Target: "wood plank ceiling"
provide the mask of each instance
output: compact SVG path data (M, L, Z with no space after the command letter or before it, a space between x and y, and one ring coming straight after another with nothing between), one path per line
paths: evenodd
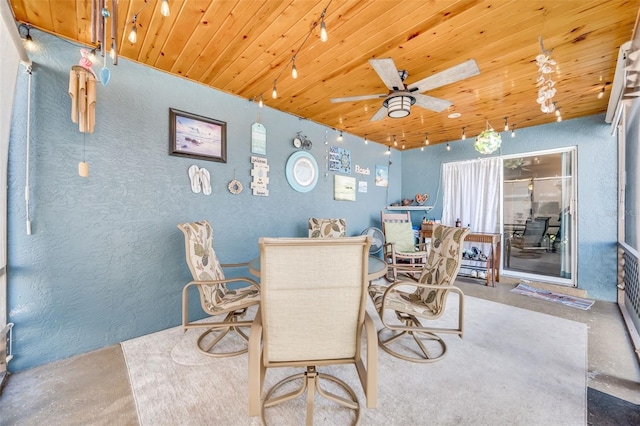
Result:
M119 56L165 71L250 100L256 100L262 95L265 105L377 142L406 149L424 146L426 133L431 144L459 140L464 126L466 137L473 137L486 128L487 122L501 132L506 121L517 129L556 121L556 115L542 113L536 101L538 70L534 57L542 52L538 37L557 63L555 101L564 120L605 112L614 75L619 46L632 38L640 5L640 0L485 0L320 0L168 0L171 16L160 15L161 0L118 0L117 5L117 36ZM367 60L392 57L397 67L408 72L407 85L473 58L480 68L480 74L424 93L454 103L443 112L434 112L414 105L409 116L398 119L369 120L381 107L383 98L332 104L330 98L387 93L387 89ZM91 0L9 0L17 21L85 45L91 45ZM320 41L320 15L326 7L327 43ZM138 39L135 44L126 40L135 13ZM291 77L292 56L296 53L297 80ZM278 99L270 97L276 80ZM447 118L451 112L461 113L460 118ZM605 97L596 96L605 87Z

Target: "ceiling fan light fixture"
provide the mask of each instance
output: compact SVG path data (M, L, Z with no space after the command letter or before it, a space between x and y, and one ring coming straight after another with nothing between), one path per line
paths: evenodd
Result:
M406 94L398 94L390 97L386 99L383 105L387 107L387 113L388 117L393 118L402 118L408 116L410 112L411 105L415 103L415 98Z

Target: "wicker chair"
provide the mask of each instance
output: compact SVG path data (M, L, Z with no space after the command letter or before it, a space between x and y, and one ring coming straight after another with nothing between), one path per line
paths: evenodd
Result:
M182 294L182 327L184 331L190 328L206 328L197 341L197 346L200 351L207 355L215 357L223 357L241 354L248 351L247 345L248 337L239 327L249 327L253 321L240 321L245 315L249 307L260 304L260 288L255 281L248 277L225 278L223 268L244 267L249 263L227 264L220 264L213 247L213 231L209 221L203 221L179 224L178 228L184 233L186 261L193 279L184 286ZM201 305L204 312L212 316L219 316L224 315L224 319L220 321L199 321L189 322L188 302L189 288L196 287L199 293ZM223 350L213 350L231 330L241 339L226 339ZM249 285L235 289L229 289L226 284L243 282Z
M366 312L367 276L370 236L339 238L263 238L259 239L261 268L261 306L251 329L249 347L249 412L251 416L261 415L263 423L267 424L269 408L297 397L306 392L306 416L308 425L313 423L314 393L325 397L345 408L341 408L357 422L360 415L360 404L353 390L339 378L320 372L321 367L339 364L354 364L365 392L367 407L376 407L377 389L377 337L373 322ZM269 390L261 404L261 395L266 368L297 367L307 370L282 380ZM328 385L342 389L339 396L323 387ZM363 339L366 344L366 367L362 358ZM301 382L297 390L291 390L294 381ZM293 413L292 423L298 423Z
M410 281L398 281L388 286L382 285L370 285L369 292L384 327L378 333L380 347L392 355L405 360L416 362L433 362L442 358L447 350L445 342L437 333L453 333L462 337L463 333L464 293L452 284L460 269L462 257L462 244L465 237L471 231L467 228L451 227L435 225L433 229L430 252L418 282ZM448 296L450 292L458 293L458 319L456 328L440 327L430 327L423 325L421 321L436 320L444 314Z

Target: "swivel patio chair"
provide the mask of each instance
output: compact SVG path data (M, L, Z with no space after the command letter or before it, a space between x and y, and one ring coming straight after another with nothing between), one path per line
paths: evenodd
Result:
M358 421L360 415L360 404L355 393L343 380L320 371L322 367L340 364L354 364L365 394L367 407L376 407L377 391L377 337L373 322L366 311L367 276L370 236L339 238L263 238L259 239L261 268L261 306L250 331L249 352L249 415L254 416L261 415L264 424L268 423L269 409L277 404L286 404L287 408L296 401L291 400L306 393L306 425L313 425L314 394L328 398L332 405L337 404L337 414ZM273 386L260 401L266 370L278 367L298 367L307 371L287 377ZM299 423L297 414L291 413L291 423ZM363 360L363 343L366 343L366 366ZM296 382L300 384L296 390L291 390Z
M203 221L179 224L178 228L184 233L186 261L193 278L194 279L185 285L182 292L182 331L192 328L206 328L197 341L197 348L204 354L215 357L233 356L247 352L248 335L239 328L251 326L252 320L241 321L249 307L260 304L260 288L254 279L245 277L225 278L223 268L246 267L248 263L220 264L213 247L213 231L209 221ZM188 302L189 290L192 286L198 289L202 310L212 316L225 316L221 321L189 321ZM227 286L232 283L245 283L245 286L233 289ZM236 333L224 341L224 348L221 341L230 331ZM219 344L218 348L214 349Z
M464 293L452 284L460 269L462 257L462 244L465 237L471 231L467 228L451 227L434 224L429 255L418 282L408 280L395 282L389 285L370 285L369 292L384 327L378 333L379 343L382 349L392 355L408 361L425 363L437 361L445 355L447 350L446 342L437 334L443 333L456 334L462 337L463 333ZM456 327L422 325L423 321L438 320L445 312L448 297L451 292L458 293L458 318Z

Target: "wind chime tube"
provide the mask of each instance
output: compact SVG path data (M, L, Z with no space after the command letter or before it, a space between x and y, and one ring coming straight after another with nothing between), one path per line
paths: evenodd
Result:
M72 122L79 124L79 131L84 132L93 133L95 124L96 88L96 82L95 78L89 71L82 67L76 65L70 70L69 89L69 94L71 98L71 116Z
M118 47L117 36L117 0L112 0L112 6L111 19L112 17L111 26L111 37L112 43L111 48L113 55L112 59L113 61L113 65L118 65L118 52L117 45Z

